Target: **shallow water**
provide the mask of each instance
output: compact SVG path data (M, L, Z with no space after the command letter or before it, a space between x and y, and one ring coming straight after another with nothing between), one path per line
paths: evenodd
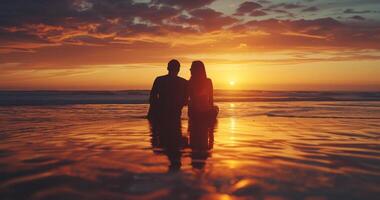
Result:
M182 149L180 170L175 172L170 170L168 157L163 150L153 147L149 124L144 117L148 105L123 105L119 104L103 105L27 106L0 107L0 199L150 199L240 199L378 199L380 191L380 102L362 102L302 102L218 103L221 111L215 129L213 142L210 149L204 156L197 157L188 146ZM183 112L182 135L188 136L186 111ZM193 165L197 162L204 165Z

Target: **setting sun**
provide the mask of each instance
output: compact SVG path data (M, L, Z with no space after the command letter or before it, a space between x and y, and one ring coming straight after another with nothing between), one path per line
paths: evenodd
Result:
M231 80L230 82L229 80L229 85L232 86L233 86L237 83L235 81Z

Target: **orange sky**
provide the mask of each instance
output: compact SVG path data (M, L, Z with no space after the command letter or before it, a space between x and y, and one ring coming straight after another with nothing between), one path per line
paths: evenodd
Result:
M254 1L211 0L177 1L173 0L119 1L84 0L57 0L19 4L15 1L6 0L0 10L0 14L5 17L0 20L0 89L31 90L47 89L52 90L104 90L149 89L155 77L166 73L166 63L174 57L182 63L180 75L189 79L189 67L192 60L202 60L206 65L208 75L213 81L216 89L292 90L380 90L380 32L379 13L371 8L380 4L369 0L362 1L359 6L356 1L344 0L338 4L325 1L297 1L289 0L280 2L264 0Z

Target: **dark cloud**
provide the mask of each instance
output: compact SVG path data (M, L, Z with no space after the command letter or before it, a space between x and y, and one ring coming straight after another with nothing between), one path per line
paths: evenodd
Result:
M188 25L197 27L199 31L211 31L220 29L225 26L230 25L238 21L238 20L232 17L228 16L224 16L223 13L215 11L215 10L208 8L201 8L203 9L198 9L190 11L189 13L191 16L182 15L175 19L174 18L174 22L181 24L188 24Z
M160 23L161 20L171 17L180 13L181 11L171 6L166 6L164 5L158 6L154 4L142 3L135 3L131 0L114 0L110 1L100 0L36 0L32 1L22 0L5 0L0 8L1 17L0 18L0 26L16 26L24 24L36 24L40 23L50 25L63 25L68 19L71 23L75 22L86 23L101 23L104 21L111 19L120 18L124 20L133 20L136 16L154 23Z
M358 20L362 21L366 19L365 18L361 16L357 15L350 17L351 19Z
M184 9L191 9L200 8L210 4L216 0L153 0L151 1L155 4L161 4L171 6L177 6Z
M272 2L268 0L267 0L259 0L256 2L263 4L268 4Z
M262 8L262 5L258 4L259 3L252 2L248 1L250 2L245 2L241 4L240 5L238 9L236 11L235 15L239 15L239 16L252 13L252 12L257 10L258 9Z
M342 13L349 14L362 14L371 13L373 12L369 10L357 11L353 9L347 9Z
M274 4L266 7L262 9L264 11L268 13L279 14L284 14L286 15L275 16L278 18L295 18L297 14L293 14L297 11L292 11L290 10L294 10L307 7L306 6L306 5L299 3L281 3L277 4Z
M0 9L0 41L4 40L17 43L25 42L25 38L37 38L44 43L50 43L61 44L65 43L82 45L83 44L103 43L107 44L112 37L120 37L131 36L140 34L161 35L171 31L186 32L191 30L179 25L164 25L166 21L180 14L181 10L169 6L144 3L135 3L129 0L114 0L110 1L98 0L37 0L33 1L19 0L4 0ZM5 37L9 33L15 36L10 41L9 36Z
M256 11L252 11L250 14L250 16L263 16L267 15L267 13L263 11L259 10L254 10Z
M314 12L319 11L319 8L315 7L316 6L312 6L307 8L306 8L301 11L304 12Z
M13 26L22 24L27 23L37 23L56 24L62 21L63 18L67 17L71 17L75 15L76 11L71 9L73 1L67 0L52 0L48 1L40 0L31 1L23 0L2 0L0 8L0 26Z
M305 5L297 3L279 3L281 4L276 4L269 7L269 9L283 8L284 9L291 9L304 8L305 6Z

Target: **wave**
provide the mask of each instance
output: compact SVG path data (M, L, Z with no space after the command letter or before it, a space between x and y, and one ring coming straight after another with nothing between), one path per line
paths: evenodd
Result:
M125 91L0 91L0 106L21 105L56 105L79 104L147 104L149 97L149 90L127 90ZM215 102L281 102L304 101L318 101L322 102L335 101L380 101L380 92L297 92L275 91L262 91L238 90L234 91L224 90L215 90Z

